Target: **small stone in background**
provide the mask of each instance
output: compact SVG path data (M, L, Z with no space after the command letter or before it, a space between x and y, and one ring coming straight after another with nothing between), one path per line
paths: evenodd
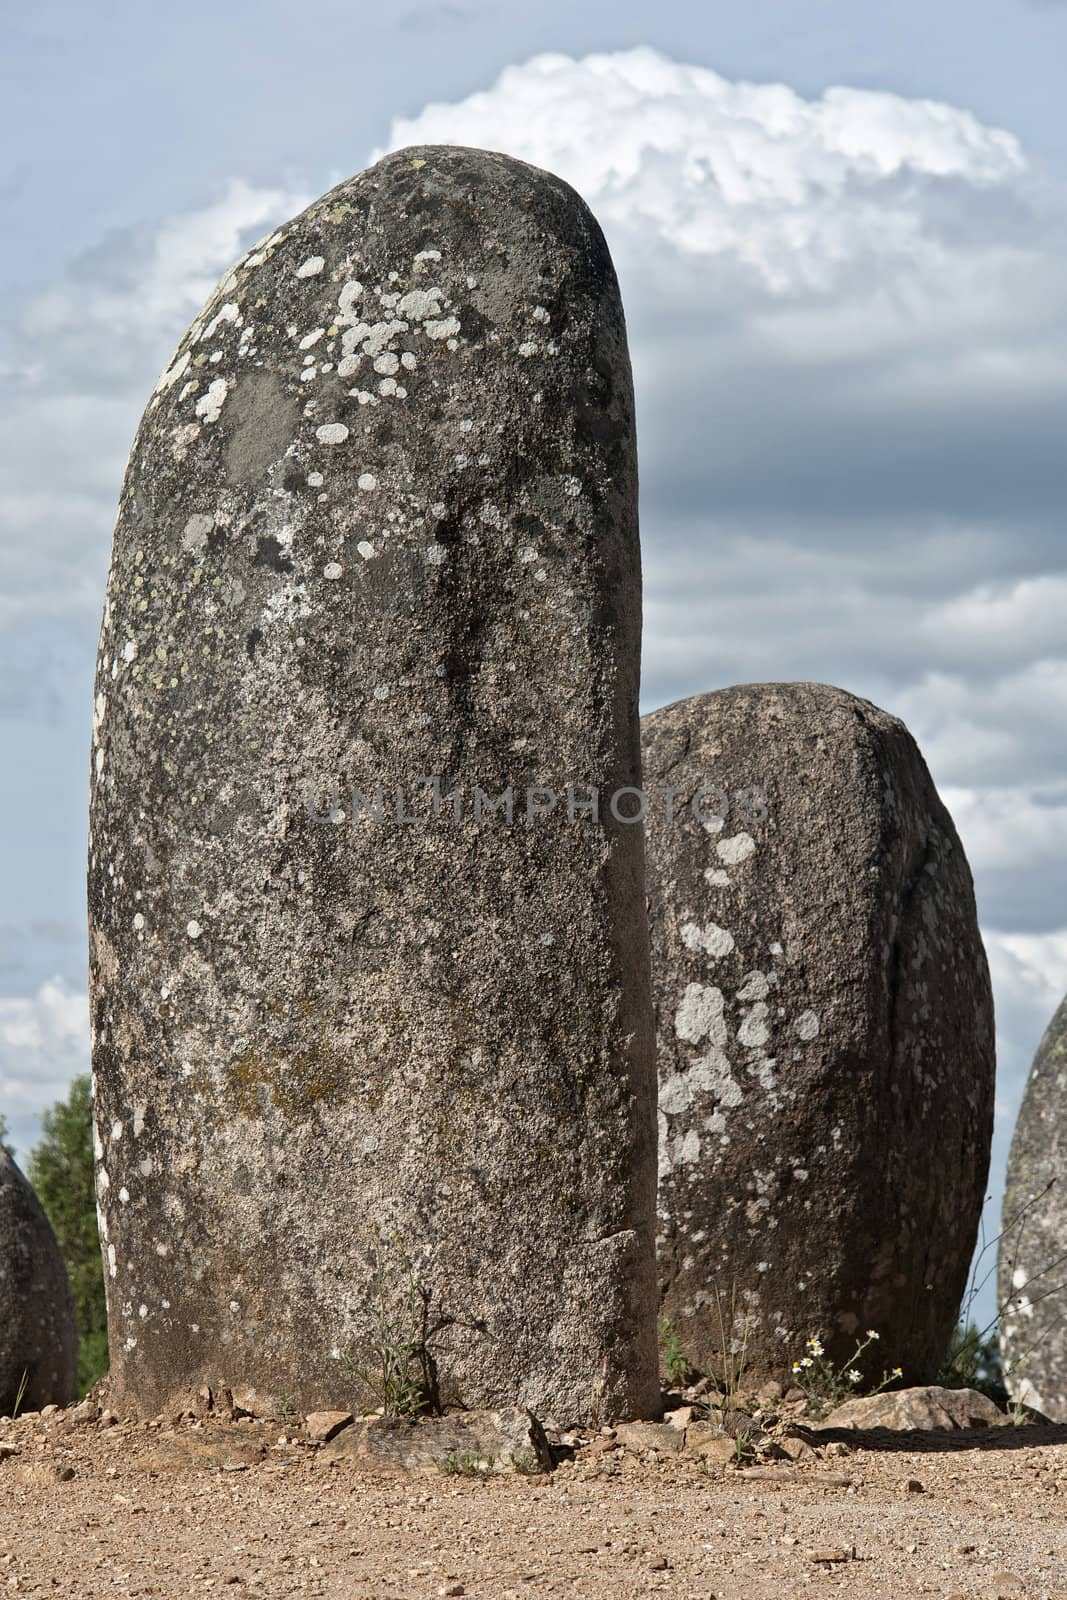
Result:
M326 1442L332 1439L345 1428L353 1424L354 1419L352 1413L347 1411L321 1411L307 1414L306 1425L309 1438L315 1441Z
M819 1426L826 1430L844 1428L855 1430L881 1428L906 1431L956 1430L1004 1425L1010 1420L986 1395L971 1389L949 1389L939 1386L923 1386L850 1399L831 1412Z
M632 1422L619 1425L616 1436L620 1443L629 1449L639 1451L648 1449L663 1452L680 1452L685 1442L685 1432L667 1423Z
M18 1475L19 1481L27 1486L42 1487L71 1481L75 1476L75 1469L67 1465L59 1466L46 1462L28 1464L19 1468Z

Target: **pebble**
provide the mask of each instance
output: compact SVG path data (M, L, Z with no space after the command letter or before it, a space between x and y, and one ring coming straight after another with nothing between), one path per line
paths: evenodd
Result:
M75 1476L75 1468L68 1466L59 1466L44 1462L28 1464L19 1469L19 1481L30 1486L42 1487L71 1481Z
M922 1482L916 1478L912 1477L905 1480L903 1486L905 1492L909 1494L921 1494L925 1492L924 1486Z
M825 1564L833 1564L846 1562L854 1558L854 1547L835 1546L814 1548L807 1552L809 1559L814 1562Z
M668 1562L666 1558L662 1556L649 1558L648 1565L648 1570L653 1571L663 1571L668 1569Z
M353 1424L354 1418L350 1411L327 1411L312 1412L306 1416L306 1425L309 1438L314 1441L328 1442L344 1429Z
M617 1436L621 1444L634 1451L651 1450L670 1452L679 1452L684 1447L684 1431L665 1423L631 1422L620 1425L617 1430Z
M686 1429L693 1419L693 1407L687 1405L665 1413L664 1418L665 1423L676 1428Z

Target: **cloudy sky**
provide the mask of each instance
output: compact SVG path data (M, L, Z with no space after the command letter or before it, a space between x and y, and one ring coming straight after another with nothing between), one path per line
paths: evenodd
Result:
M87 1063L83 873L91 673L114 506L139 411L179 335L228 263L276 223L383 150L414 141L456 141L507 150L568 177L598 212L614 252L628 312L639 402L646 602L644 708L732 681L821 678L868 696L908 721L956 818L972 863L997 992L1001 1059L993 1190L998 1195L1011 1125L1034 1046L1067 985L1067 494L1067 123L1061 114L1067 4L1049 0L896 0L890 9L829 0L756 0L744 8L714 0L612 0L366 5L354 0L185 0L181 7L43 1L7 11L0 77L0 179L7 243L0 266L0 1101L23 1151L34 1141L40 1112Z

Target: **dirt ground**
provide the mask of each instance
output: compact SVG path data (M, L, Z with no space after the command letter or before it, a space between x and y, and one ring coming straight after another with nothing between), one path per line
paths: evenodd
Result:
M306 1595L361 1600L465 1595L485 1600L554 1596L657 1596L757 1600L791 1595L1017 1597L1067 1597L1067 1427L1032 1426L947 1435L856 1435L859 1447L831 1458L815 1453L797 1465L744 1469L618 1448L576 1448L575 1457L544 1476L388 1475L287 1431L276 1422L76 1425L64 1414L0 1424L0 1593L88 1596Z

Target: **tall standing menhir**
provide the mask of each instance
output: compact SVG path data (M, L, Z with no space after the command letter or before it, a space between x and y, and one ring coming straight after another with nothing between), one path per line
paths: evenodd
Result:
M648 873L660 1082L660 1280L663 1310L694 1364L719 1375L723 1342L744 1349L750 1379L791 1381L791 1363L816 1331L835 1364L846 1364L870 1327L881 1336L860 1363L875 1380L899 1365L908 1381L929 1381L948 1353L977 1233L989 1163L996 1067L992 994L967 857L917 746L903 723L866 701L823 683L768 683L736 686L678 702L643 719L646 778L672 785L676 818L668 828L662 810L649 813Z
M1063 1001L1047 1027L1034 1059L1013 1136L1009 1158L998 1257L999 1336L1006 1382L1014 1400L1031 1406L1054 1421L1067 1423L1067 999Z
M512 159L479 151L430 147L402 150L328 194L242 259L188 331L148 406L131 454L117 524L96 681L90 882L92 994L101 1223L107 1267L113 1380L129 1405L149 1409L212 1377L314 1406L353 1401L383 1339L416 1346L440 1398L475 1405L518 1400L563 1419L652 1414L658 1402L654 1329L654 1082L640 830L559 805L526 819L528 789L637 784L640 586L632 391L623 317L610 256L590 211L562 181ZM474 802L513 789L514 819ZM383 802L352 813L351 786Z

